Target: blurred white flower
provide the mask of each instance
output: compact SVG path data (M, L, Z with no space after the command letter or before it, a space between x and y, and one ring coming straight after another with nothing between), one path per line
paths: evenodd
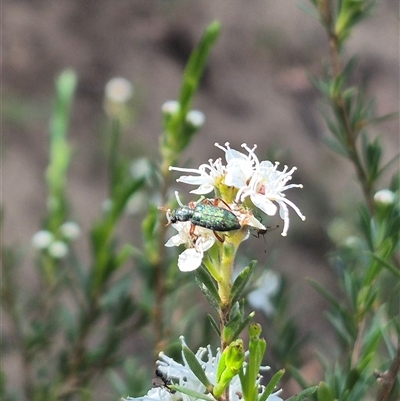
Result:
M124 78L120 77L115 77L108 81L105 87L105 95L106 99L116 103L126 103L132 98L134 90L132 83L128 80Z
M142 213L148 205L149 198L147 194L142 191L140 191L135 193L131 196L127 202L125 211L127 215L133 215L137 214Z
M42 250L48 248L49 245L53 242L54 238L53 234L49 231L45 230L40 230L34 234L31 240L33 246L37 249L38 249Z
M272 302L272 298L277 294L280 288L281 283L281 279L279 275L271 270L268 270L257 280L255 284L257 288L248 295L247 298L248 301L253 308L258 309L264 312L267 317L274 315L275 310Z
M102 204L101 205L101 209L103 213L109 213L111 210L113 206L113 202L110 198L103 200Z
M65 239L71 240L75 240L79 237L81 232L80 228L78 224L74 222L66 222L60 226L60 230L62 235Z
M65 257L68 253L68 247L66 243L61 241L54 241L49 245L48 250L49 255L56 259L61 259Z
M387 189L383 189L374 194L374 199L375 203L385 206L393 204L393 203L395 199L395 194L391 191Z
M178 101L174 100L170 100L165 102L164 102L161 108L161 109L164 114L171 115L176 114L179 110L180 106Z
M204 113L198 110L191 110L187 113L186 117L186 121L196 128L199 128L203 126L205 122L205 118Z
M149 177L152 173L152 168L150 163L148 159L144 158L137 158L132 161L130 165L130 172L132 176L133 177L137 179Z
M349 248L357 248L359 247L361 242L359 237L355 236L350 236L346 238L344 242L344 246L348 247Z

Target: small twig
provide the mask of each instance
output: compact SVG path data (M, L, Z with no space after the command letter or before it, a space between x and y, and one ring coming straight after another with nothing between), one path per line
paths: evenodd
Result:
M358 327L357 337L352 351L351 360L351 367L354 367L353 368L357 365L361 350L362 346L362 341L364 332L365 324L365 316L359 324Z
M387 401L394 387L396 382L396 378L400 370L400 347L399 345L396 355L393 360L389 370L380 375L378 380L382 383L380 390L378 392L376 400L379 401Z

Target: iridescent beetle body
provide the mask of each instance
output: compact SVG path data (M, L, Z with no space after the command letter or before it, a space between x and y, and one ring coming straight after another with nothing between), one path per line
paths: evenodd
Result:
M169 212L169 222L172 223L190 221L192 224L218 232L226 232L240 229L241 227L240 223L236 215L230 210L207 203L201 202L199 203L192 203L187 206L182 206Z

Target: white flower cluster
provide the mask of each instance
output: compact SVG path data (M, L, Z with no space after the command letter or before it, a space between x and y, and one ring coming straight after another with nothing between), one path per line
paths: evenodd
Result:
M80 227L74 222L66 222L60 226L60 234L63 240L59 239L56 239L54 235L50 231L46 230L40 230L34 234L31 241L34 248L39 249L37 250L47 251L50 256L56 259L61 259L65 257L68 253L68 242L74 240L78 238L80 234Z
M251 150L245 143L241 146L249 153L247 155L230 148L229 142L224 147L216 143L215 146L224 151L227 164L223 165L220 158L215 161L210 159L208 164L203 164L197 169L190 169L174 167L170 167L171 170L197 174L181 176L177 181L200 187L190 192L203 195L209 193L223 183L225 186L237 188L237 192L235 200L235 204L241 204L249 197L253 205L269 216L275 215L279 208L279 214L284 222L282 235L286 237L289 226L289 206L296 212L301 219L305 221L305 217L294 203L287 199L283 192L291 188L302 188L302 184L286 184L291 180L296 167L290 169L286 166L280 172L278 161L274 164L269 161L260 161L254 152L257 147L255 144Z
M175 361L171 358L161 352L159 355L158 370L173 383L199 393L203 394L206 392L206 388L194 374L191 370L182 351L183 365ZM147 395L136 398L128 397L125 401L141 400L142 401L196 401L200 399L180 392L171 392L168 388L163 386L154 388L148 391ZM216 383L217 369L221 355L219 348L214 356L210 346L205 348L201 348L194 354L203 368L207 377L212 384ZM235 376L232 380L229 387L229 399L232 401L242 401L242 389L239 376ZM281 391L280 390L268 396L267 401L283 401L278 395ZM256 381L260 388L260 397L265 387L259 383L262 377L260 374ZM212 396L208 395L210 401L215 401ZM181 337L182 344L185 345L184 338ZM270 368L264 368L265 371Z
M227 209L235 215L241 228L252 228L258 230L264 230L267 228L253 216L252 210L256 208L271 217L278 212L284 223L283 227L282 236L286 236L289 226L289 205L301 219L305 221L305 217L294 203L287 199L284 192L291 188L302 188L302 184L287 184L291 179L296 167L290 169L286 166L280 171L278 162L260 161L255 154L256 144L251 149L245 144L241 145L249 154L245 154L231 148L227 142L224 147L217 144L214 145L225 152L226 164L223 164L221 157L214 161L210 159L208 164L201 164L198 169L171 167L169 169L191 174L179 177L176 181L199 186L190 192L202 196L213 191L217 194L222 193L221 189L229 189L234 196L233 202L228 204L218 199L206 200L217 202L217 206ZM200 266L205 252L211 248L218 237L215 231L225 231L200 227L199 222L193 222L189 217L185 220L174 221L172 226L179 232L165 244L169 247L185 244L187 248L179 257L178 266L181 271L191 271L196 269ZM192 203L191 209L194 213L196 207L202 200ZM183 205L176 193L178 203L182 209ZM171 211L167 211L167 216L171 215Z

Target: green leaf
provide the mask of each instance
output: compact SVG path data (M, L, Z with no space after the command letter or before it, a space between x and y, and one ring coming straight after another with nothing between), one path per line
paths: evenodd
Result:
M283 375L284 375L285 371L286 370L282 369L277 372L274 375L269 382L261 396L258 401L266 401L269 395L273 392Z
M191 106L192 101L197 89L204 71L210 53L220 33L220 24L214 20L206 29L198 45L193 51L190 57L183 75L183 81L180 92L179 101L179 110L169 118L164 120L164 134L161 149L163 157L163 162L162 171L168 170L168 166L176 164L176 161L180 154L190 142L197 129L193 131L193 127L187 124L186 118Z
M71 70L64 70L60 75L56 82L56 97L54 109L50 121L50 146L49 163L46 172L46 178L49 196L48 204L49 212L48 227L51 231L55 232L66 219L67 207L66 191L67 175L67 171L70 163L71 155L71 149L67 139L68 128L73 98L75 92L77 81L76 74Z
M316 281L312 279L311 279L306 280L310 283L310 285L316 289L322 295L329 301L330 301L333 306L337 309L339 310L343 310L343 308L340 304L335 298L332 294L331 294L317 282Z
M207 270L202 266L195 271L195 280L201 291L215 311L218 313L220 312L220 305L221 301L213 280L211 276Z
M360 373L358 369L357 368L353 368L348 372L344 388L350 390L350 392L360 379Z
M323 138L323 142L333 151L343 157L347 158L348 156L348 152L344 145L335 138L335 137L326 136ZM331 132L333 128L333 126L332 125L330 128Z
M68 129L68 124L70 111L77 83L77 76L73 70L66 69L61 73L56 82L56 101L53 114L50 123L50 129L52 137L58 139L63 138L66 136Z
M400 278L400 270L399 270L394 266L389 263L377 255L373 253L370 253L371 258L372 257L382 265L389 270L392 274L398 278Z
M318 387L317 395L318 399L318 401L334 401L334 395L329 387L326 383L322 382L321 382Z
M218 21L213 21L206 29L200 42L191 55L184 72L184 81L181 90L179 101L181 108L181 113L185 115L189 109L192 98L196 90L205 67L208 60L209 54L219 35L221 27Z
M231 294L231 303L232 305L236 303L242 296L244 290L246 286L249 281L257 263L257 261L252 261L249 265L242 270L234 282L232 287Z
M321 22L321 19L319 14L316 10L315 8L311 7L306 4L299 3L298 6L298 8L304 12L309 15L313 18ZM316 5L316 0L309 0L315 5Z
M251 312L247 317L242 320L235 326L233 331L232 334L232 340L233 340L239 337L240 334L245 328L253 319L255 315L255 312Z
M208 314L207 314L209 321L211 325L214 329L216 332L219 338L220 336L221 338L221 332L215 320L212 315Z
M130 244L124 244L122 248L118 253L115 260L116 261L116 265L117 267L121 266L127 261L129 257L133 256L135 252L134 251L134 247Z
M208 392L212 393L213 385L208 379L200 363L193 352L185 345L183 345L182 348L183 353L187 363L194 374L199 380L206 388Z
M290 364L287 368L288 371L291 377L299 384L301 388L305 389L309 387L310 386L306 381L302 375L299 369L298 369L291 365Z
M304 400L316 392L318 388L318 386L314 386L314 387L309 388L302 391L296 395L293 396L287 399L286 401L300 401Z
M346 325L342 316L337 316L330 313L327 313L327 318L343 341L348 345L352 344L354 340L354 336L349 331Z
M196 391L189 389L189 388L174 384L175 385L170 385L169 388L173 390L178 391L183 394L185 394L196 399L201 399L206 401L210 401L210 396L206 394L200 393Z

